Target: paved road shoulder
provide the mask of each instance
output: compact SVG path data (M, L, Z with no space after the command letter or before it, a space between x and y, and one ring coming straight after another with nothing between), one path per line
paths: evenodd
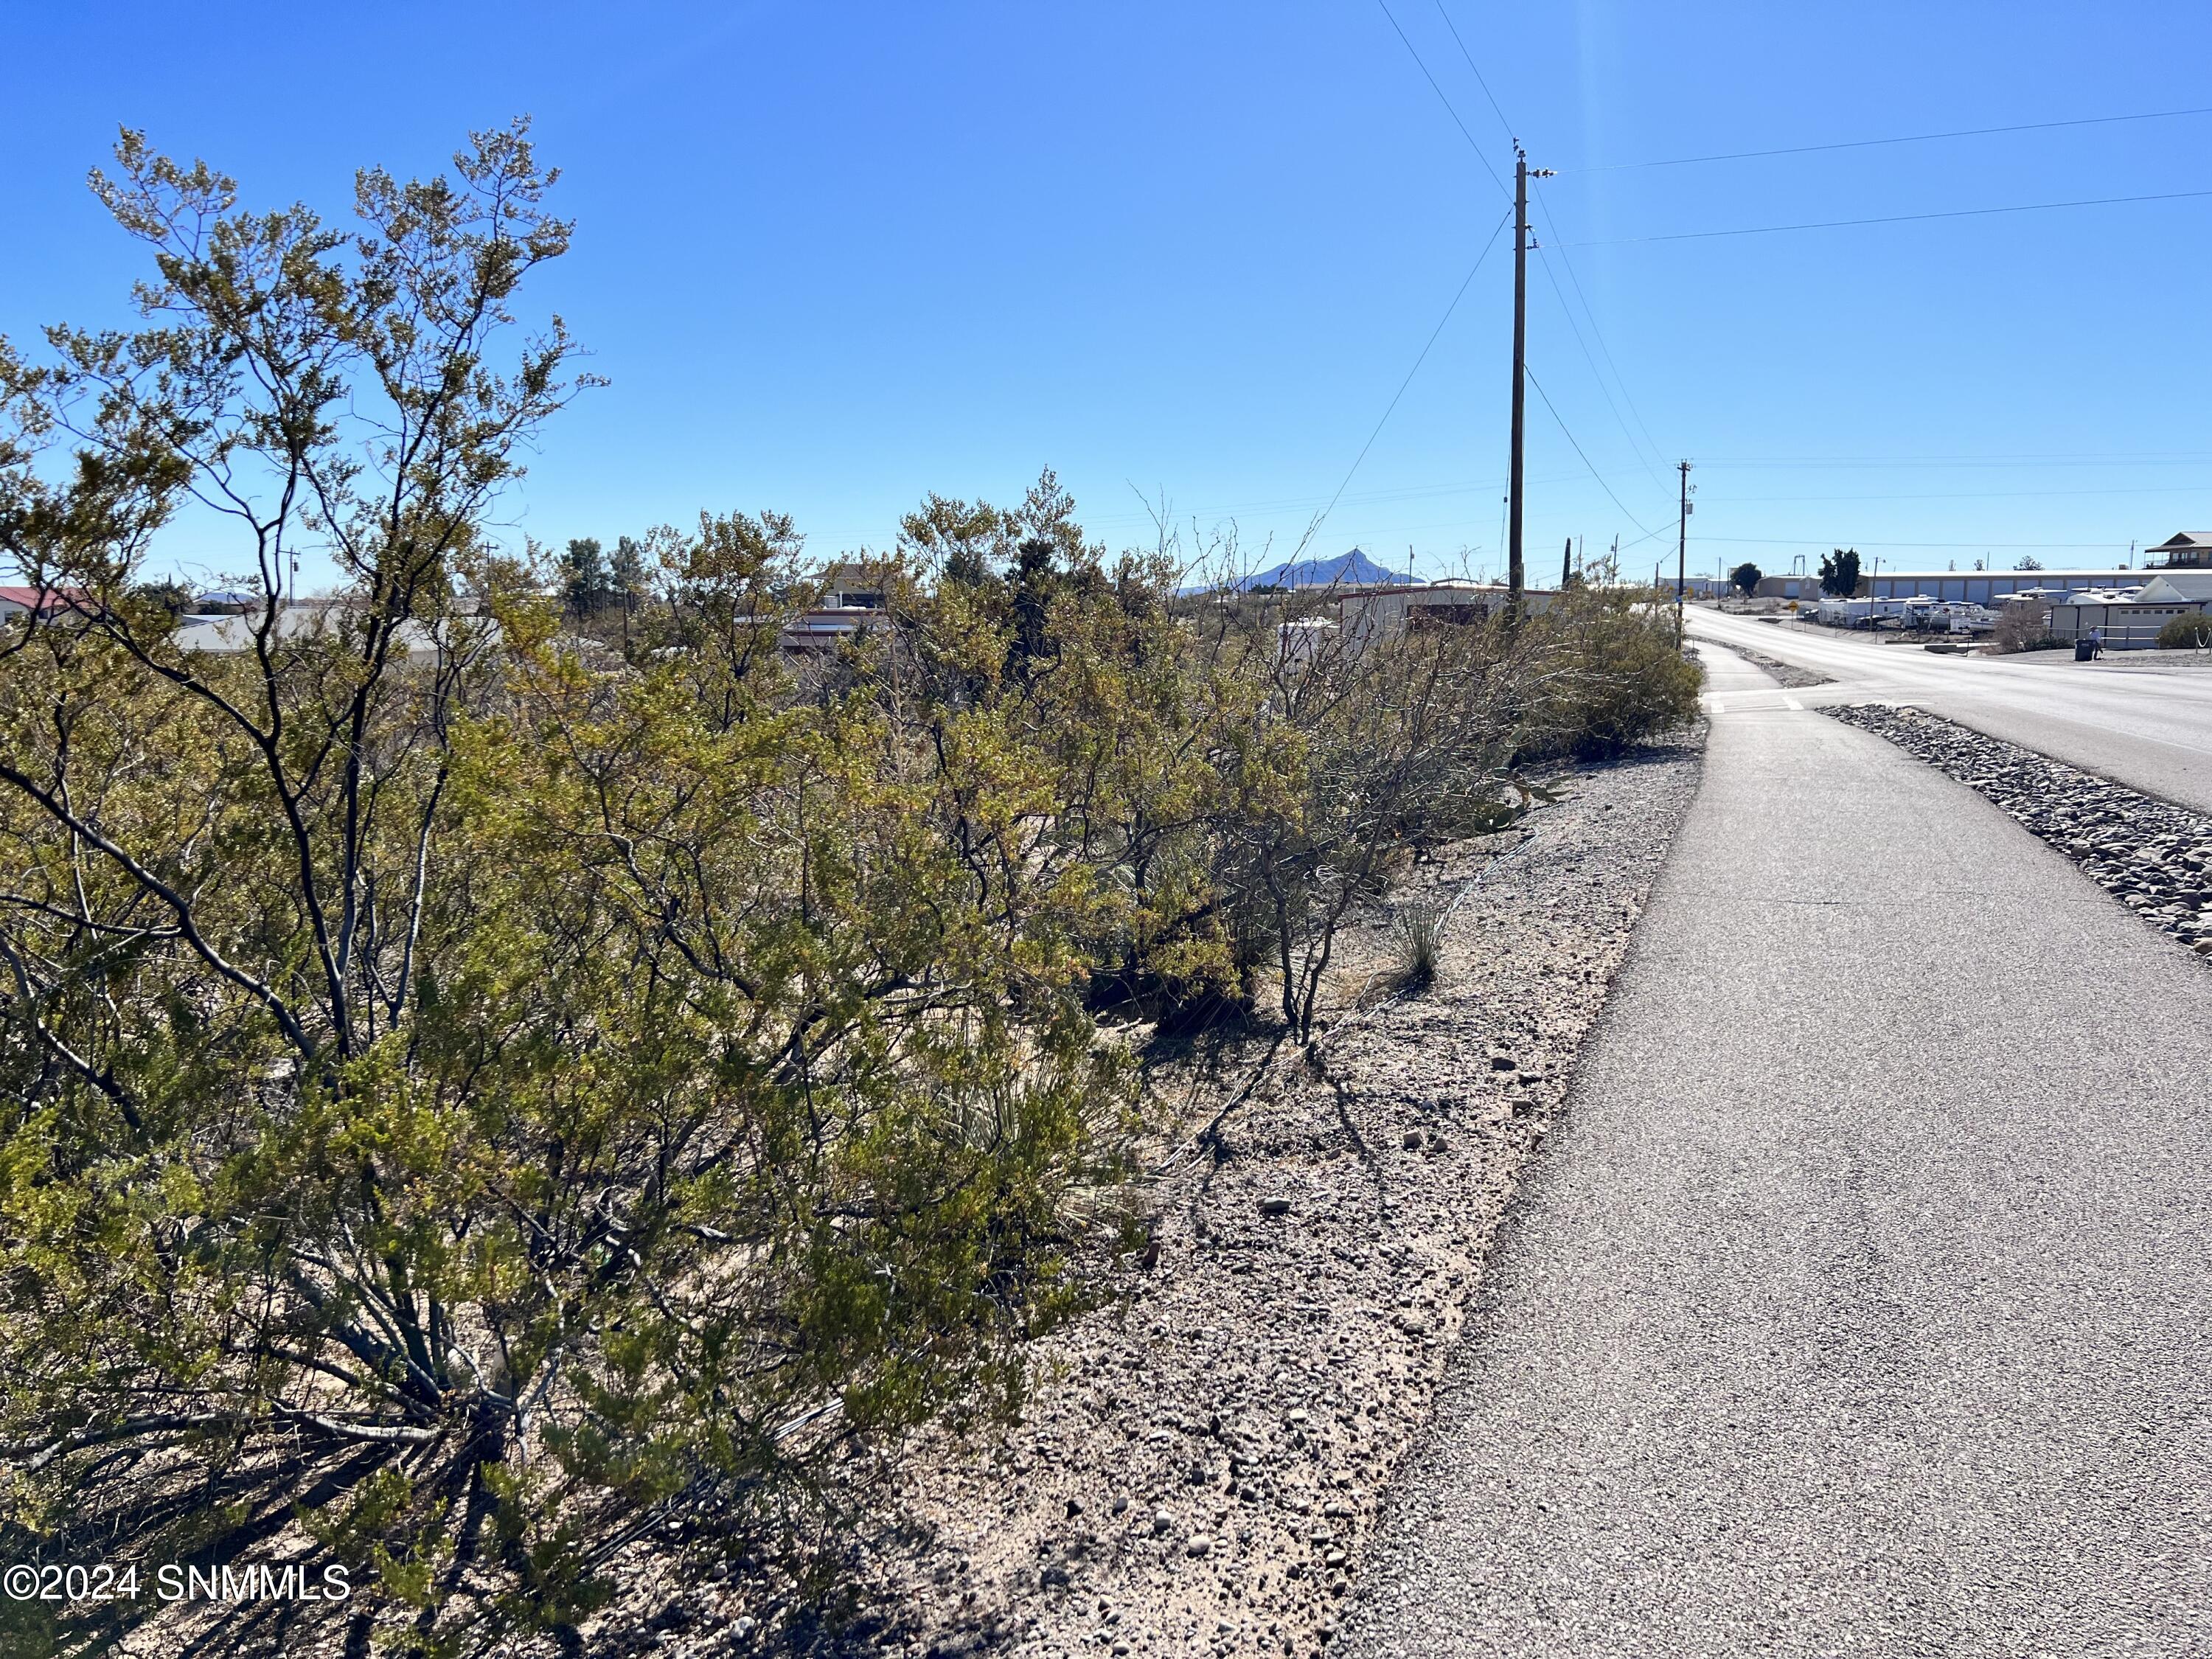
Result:
M2211 1647L2212 1210L2203 1176L2212 1167L2212 974L2148 931L1992 806L1868 734L1780 707L1717 718L1705 776L1558 1136L1500 1245L1483 1311L1456 1360L1433 1432L1398 1485L1388 1540L1346 1636L1353 1655L2172 1654ZM1742 664L1716 662L1714 690L1725 707L1765 678Z

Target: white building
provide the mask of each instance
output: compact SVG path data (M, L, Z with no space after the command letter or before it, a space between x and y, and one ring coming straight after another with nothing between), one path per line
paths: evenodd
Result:
M1378 586L1344 596L1339 602L1340 618L1346 642L1356 650L1370 641L1408 629L1479 623L1504 613L1510 591L1502 585L1456 581L1439 581L1416 586ZM1524 589L1523 607L1526 614L1541 614L1559 595L1553 590Z
M70 587L48 587L25 586L0 586L0 623L29 614L50 615L75 607L85 596L82 589Z
M2162 569L2141 586L2122 592L2072 594L2049 607L2049 629L2053 637L2068 643L2094 635L2107 650L2155 648L2160 630L2177 617L2203 613L2212 600L2212 568L2182 568Z

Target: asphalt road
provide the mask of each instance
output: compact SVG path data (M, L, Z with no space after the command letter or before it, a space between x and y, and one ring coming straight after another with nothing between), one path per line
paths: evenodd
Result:
M2163 798L2212 812L2212 659L2114 652L2094 664L2075 664L2069 653L2035 653L2005 658L1937 655L1912 644L1881 642L1893 636L1837 631L1803 624L1771 624L1692 606L1686 614L1692 637L1748 646L1772 658L1834 677L1835 684L1788 694L1807 705L1845 697L1911 703Z
M1555 1136L1508 1228L1430 1437L1407 1465L1342 1640L1352 1656L2173 1655L2212 1653L2212 971L2135 920L1990 805L1873 737L1785 702L1763 674L1715 651L1709 768Z

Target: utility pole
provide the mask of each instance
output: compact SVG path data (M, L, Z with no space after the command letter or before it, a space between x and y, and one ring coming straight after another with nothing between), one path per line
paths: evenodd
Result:
M1689 495L1689 476L1692 465L1685 459L1677 465L1680 477L1680 510L1678 520L1678 568L1676 593L1677 642L1679 647L1684 636L1684 604L1686 584L1686 520L1690 511Z
M1522 533L1525 388L1526 254L1530 243L1527 189L1528 178L1553 176L1550 169L1529 170L1524 152L1516 142L1515 210L1516 229L1510 472L1508 501L1508 618L1517 622L1522 610L1525 589Z

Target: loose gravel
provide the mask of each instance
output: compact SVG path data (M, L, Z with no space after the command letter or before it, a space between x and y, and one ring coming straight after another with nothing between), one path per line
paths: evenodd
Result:
M1418 867L1400 897L1462 896L1445 933L1437 981L1424 992L1340 1020L1317 1067L1287 1066L1226 1116L1212 1151L1184 1139L1157 1182L1157 1263L1129 1262L1106 1306L1038 1344L1037 1386L1019 1429L986 1451L945 1449L915 1465L897 1502L934 1534L919 1555L874 1562L864 1651L904 1654L1309 1656L1326 1644L1370 1547L1386 1483L1422 1425L1524 1162L1541 1146L1674 831L1698 786L1700 748L1686 743L1551 781L1560 793L1510 834Z
M1983 795L2034 834L2074 859L2091 878L2148 923L2212 959L2212 817L2147 795L1918 709L1878 704L1826 708L1821 712L1882 737Z
M1804 689L1833 683L1832 677L1778 659L1741 645L1730 643L1726 648L1757 665L1787 689Z

